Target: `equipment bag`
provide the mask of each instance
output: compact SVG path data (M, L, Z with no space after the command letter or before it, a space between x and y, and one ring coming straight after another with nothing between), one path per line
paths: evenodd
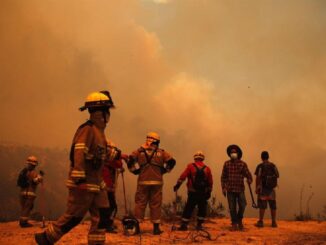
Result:
M205 171L206 166L202 167L203 168L198 168L196 164L194 162L193 166L196 168L196 172L195 175L193 179L193 187L196 191L201 192L205 192L208 186L208 181L204 169Z
M21 170L18 177L17 182L17 186L21 187L22 188L27 188L29 186L28 175L27 177L28 170L29 169L25 168Z

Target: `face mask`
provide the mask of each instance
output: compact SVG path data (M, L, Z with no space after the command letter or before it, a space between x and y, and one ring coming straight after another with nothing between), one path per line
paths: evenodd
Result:
M236 159L238 158L238 154L236 153L231 153L230 155L231 159L235 160Z

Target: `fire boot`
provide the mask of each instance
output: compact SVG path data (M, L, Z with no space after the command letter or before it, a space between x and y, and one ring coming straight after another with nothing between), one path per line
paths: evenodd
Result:
M27 221L20 221L19 224L21 228L26 228L34 226L33 225Z
M153 234L155 235L159 235L164 232L162 231L161 231L159 227L159 223L154 223L153 226Z
M106 232L111 233L112 233L116 234L117 232L115 229L114 225L113 227L113 220L110 219L107 224L106 231Z
M182 222L180 226L180 227L177 228L178 231L187 231L188 229L188 223L186 222Z
M43 233L36 233L34 236L35 240L38 245L51 245L55 244L51 242L47 239L45 232L41 232Z

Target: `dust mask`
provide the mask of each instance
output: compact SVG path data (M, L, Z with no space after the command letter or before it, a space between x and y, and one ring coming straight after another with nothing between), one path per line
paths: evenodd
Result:
M231 159L235 160L236 159L238 158L238 154L236 153L231 153L230 155Z

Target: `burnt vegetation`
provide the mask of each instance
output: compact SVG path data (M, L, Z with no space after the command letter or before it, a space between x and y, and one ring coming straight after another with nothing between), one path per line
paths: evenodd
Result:
M163 204L162 207L162 219L167 222L179 221L181 218L186 202L187 201L182 198L182 196L178 195L175 200L168 203ZM215 196L211 198L210 198L208 202L207 209L207 218L220 218L225 217L225 208L222 203L218 201L216 197ZM197 208L193 212L192 216L192 220L196 220Z

